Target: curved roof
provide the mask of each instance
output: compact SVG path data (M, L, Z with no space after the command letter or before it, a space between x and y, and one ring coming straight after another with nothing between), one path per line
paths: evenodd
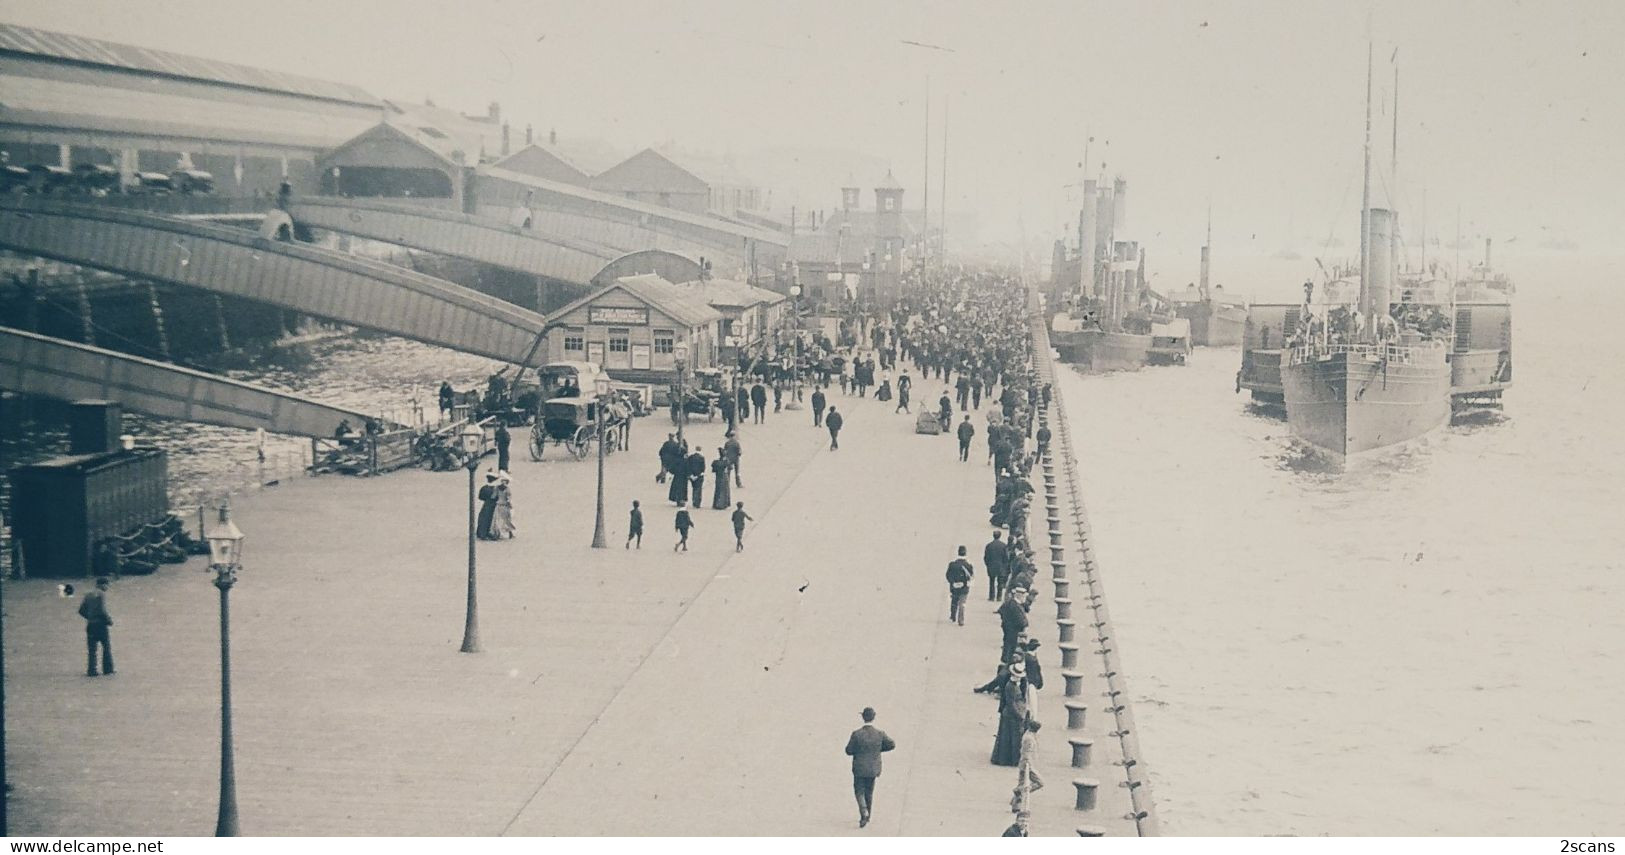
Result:
M0 24L0 51L37 56L76 63L110 67L171 77L205 81L240 87L376 106L379 100L361 88L342 83L113 42L7 24Z

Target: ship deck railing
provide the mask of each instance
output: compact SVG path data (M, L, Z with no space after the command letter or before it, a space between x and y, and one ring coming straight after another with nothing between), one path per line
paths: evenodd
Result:
M1404 345L1388 343L1317 343L1293 347L1287 351L1283 364L1288 366L1320 361L1339 353L1351 354L1395 364L1410 364L1419 362L1421 355L1443 350L1439 342L1425 342L1413 345Z

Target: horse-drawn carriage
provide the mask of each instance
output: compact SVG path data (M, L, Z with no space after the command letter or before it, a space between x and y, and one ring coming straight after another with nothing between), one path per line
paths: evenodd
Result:
M720 369L710 368L703 368L693 371L694 384L684 386L680 400L677 396L675 387L671 397L673 422L677 422L679 411L694 415L704 415L708 421L714 420L722 397L731 394L726 377Z
M533 460L542 461L548 441L563 447L578 460L587 457L594 441L602 441L605 454L610 454L619 447L622 431L627 430L630 414L625 405L611 399L590 396L557 398L543 402L530 436L530 453ZM601 437L598 421L603 420Z

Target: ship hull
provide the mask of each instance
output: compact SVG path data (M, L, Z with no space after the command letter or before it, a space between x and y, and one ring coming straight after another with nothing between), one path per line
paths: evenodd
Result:
M1224 347L1241 344L1247 313L1245 308L1206 300L1198 302L1178 304L1175 309L1177 316L1189 320L1191 328L1191 340L1194 345Z
M1085 330L1066 334L1065 346L1058 342L1055 346L1063 361L1078 365L1091 372L1106 372L1139 369L1148 363L1153 336L1127 333L1109 333L1097 330Z
M1294 435L1317 449L1343 459L1394 445L1423 435L1445 423L1450 416L1451 370L1442 353L1421 349L1411 361L1384 360L1363 352L1336 352L1301 360L1291 360L1280 369L1288 423Z

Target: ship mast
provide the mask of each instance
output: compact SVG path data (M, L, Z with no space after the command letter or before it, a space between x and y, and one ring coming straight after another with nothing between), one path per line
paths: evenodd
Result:
M1397 212L1397 196L1398 188L1397 175L1399 80L1399 70L1397 64L1397 46L1393 55L1394 75L1391 157L1390 173L1389 206L1391 212ZM1397 213L1393 213L1390 228L1390 253L1391 263L1397 268L1399 261L1400 240ZM1389 307L1380 307L1386 316Z
M1365 114L1364 159L1360 243L1360 303L1368 320L1375 315L1371 312L1370 273L1370 249L1369 245L1370 217L1371 126L1372 58L1372 46L1368 40L1368 66Z
M1209 203L1207 211L1207 218L1206 237L1201 253L1200 265L1199 296L1201 300L1206 301L1210 298L1210 287L1209 280L1211 237L1211 203Z

